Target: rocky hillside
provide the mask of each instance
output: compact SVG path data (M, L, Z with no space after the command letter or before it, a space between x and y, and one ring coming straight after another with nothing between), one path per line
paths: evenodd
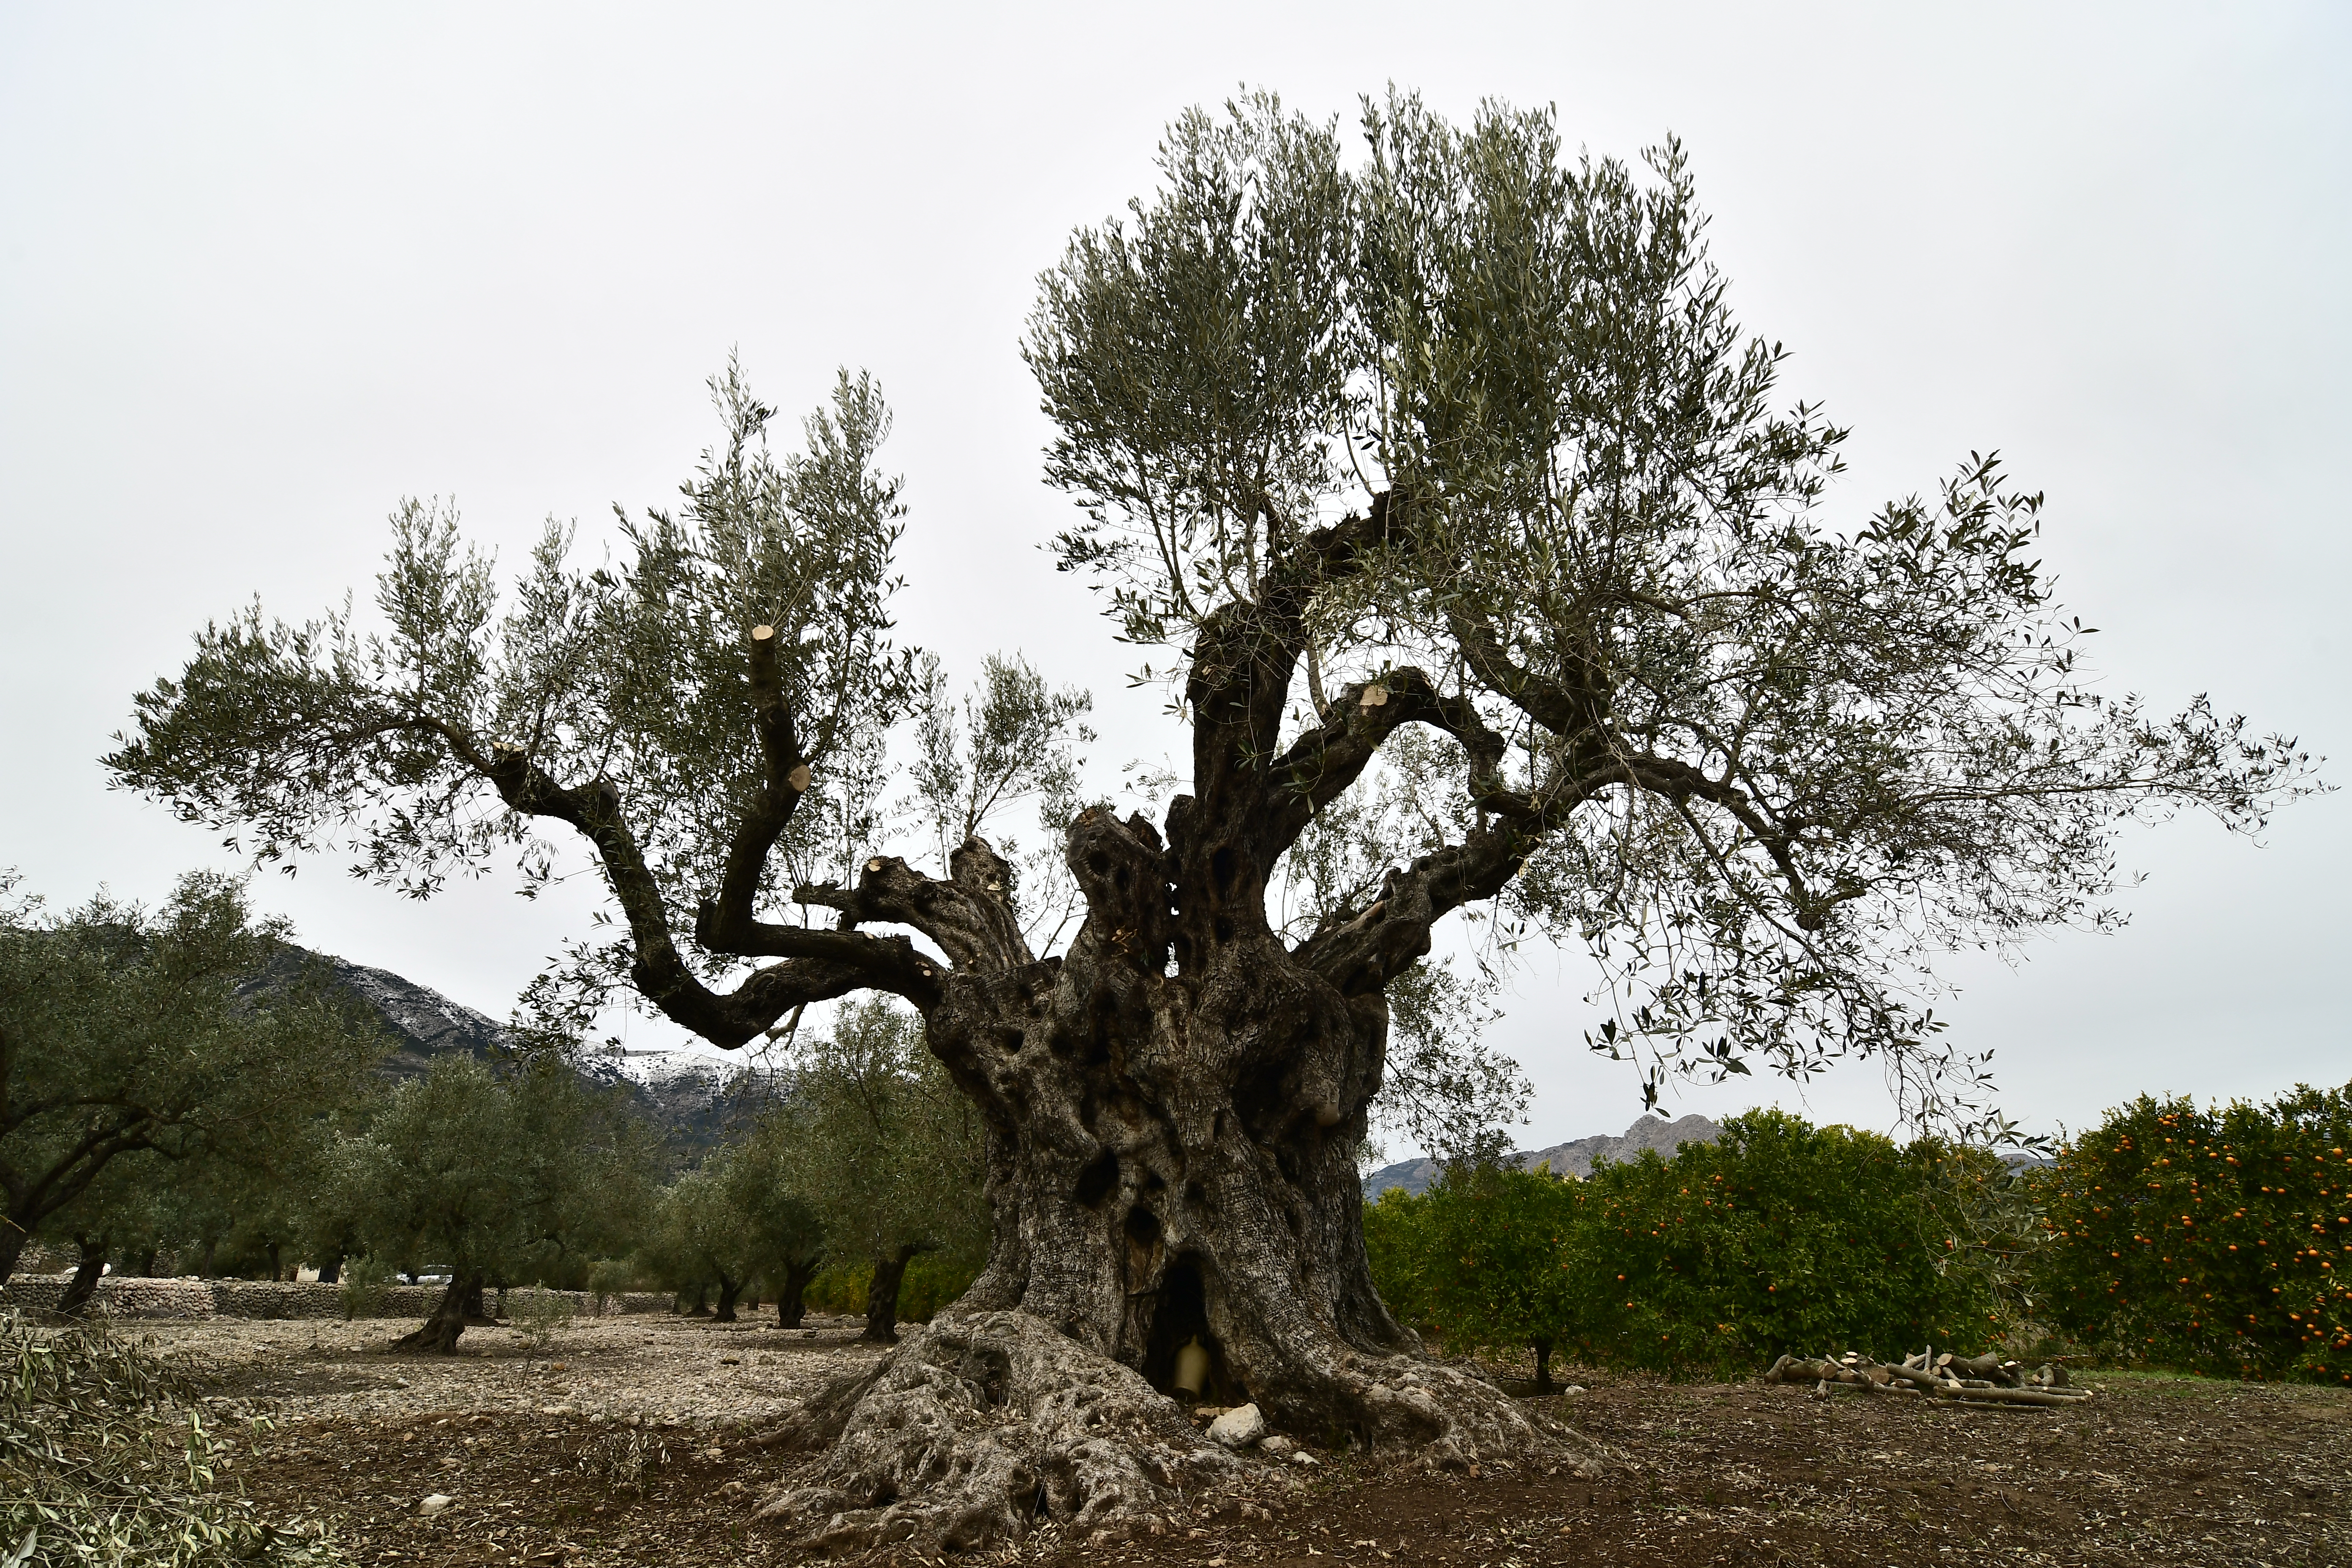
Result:
M1668 1158L1684 1143L1711 1142L1721 1134L1721 1126L1704 1116L1690 1114L1672 1121L1646 1113L1635 1121L1622 1136L1596 1135L1538 1150L1515 1152L1510 1159L1524 1170L1547 1163L1554 1173L1584 1178L1598 1163L1631 1161L1646 1150L1654 1150ZM1394 1186L1417 1194L1434 1182L1442 1171L1438 1162L1426 1158L1391 1164L1365 1178L1364 1194L1370 1199Z
M381 1070L399 1079L424 1074L436 1056L455 1050L487 1057L504 1041L507 1027L489 1016L399 974L298 948L289 948L256 984L263 987L289 982L306 960L324 965L335 984L357 997L381 1023L394 1044ZM640 1112L664 1133L682 1155L692 1158L717 1142L744 1068L687 1051L633 1051L594 1060L581 1070L602 1084L625 1086Z

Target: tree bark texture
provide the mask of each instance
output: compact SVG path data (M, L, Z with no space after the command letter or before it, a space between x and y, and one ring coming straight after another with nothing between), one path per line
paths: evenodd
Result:
M742 1282L722 1275L719 1279L719 1291L714 1319L716 1322L730 1323L737 1321L736 1302L742 1288Z

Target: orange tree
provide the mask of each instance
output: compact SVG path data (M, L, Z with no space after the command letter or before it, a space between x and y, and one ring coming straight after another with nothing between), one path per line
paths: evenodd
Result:
M2191 1100L2140 1098L2063 1150L2054 1164L2032 1178L2051 1245L2041 1249L2034 1268L2055 1325L2129 1357L2242 1375L2299 1375L2352 1382L2352 1088L2323 1091L2302 1087L2267 1105L2200 1109Z
M1576 1184L1555 1178L1548 1169L1530 1171L1466 1162L1451 1165L1432 1191L1419 1197L1393 1189L1366 1213L1367 1247L1382 1296L1401 1316L1443 1332L1449 1351L1525 1346L1535 1355L1537 1393L1550 1392L1550 1361L1556 1346L1578 1326L1579 1292L1570 1272L1579 1209Z
M1544 1361L1553 1344L1583 1362L1675 1372L1744 1373L1779 1352L1858 1348L1882 1354L1930 1341L1978 1349L2000 1334L2008 1319L1997 1284L2007 1248L1974 1212L1982 1193L2005 1180L1992 1155L1924 1140L1903 1148L1882 1137L1761 1110L1729 1119L1718 1142L1687 1144L1669 1162L1650 1152L1634 1163L1604 1165L1581 1183L1522 1172L1455 1173L1417 1200L1392 1192L1366 1212L1367 1244L1381 1294L1411 1320L1440 1329L1452 1345L1528 1343Z
M1843 1127L1817 1128L1777 1110L1760 1110L1729 1119L1718 1142L1685 1145L1670 1162L1648 1152L1638 1163L1601 1167L1580 1189L1585 1222L1579 1229L1588 1303L1575 1347L1591 1360L1655 1368L1743 1370L1777 1352L1854 1348L1883 1355L1929 1341L1979 1346L2000 1332L2003 1317L1979 1253L1949 1207L1947 1162L1991 1159L1925 1140L1902 1148L1884 1137Z

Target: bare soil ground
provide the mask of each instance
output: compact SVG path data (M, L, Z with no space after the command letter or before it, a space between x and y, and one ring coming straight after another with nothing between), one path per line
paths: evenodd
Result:
M2102 1395L2082 1409L1950 1409L1897 1396L1817 1398L1802 1388L1647 1384L1571 1371L1590 1391L1542 1402L1555 1415L1612 1449L1616 1468L1596 1484L1520 1466L1441 1479L1386 1474L1329 1452L1315 1467L1270 1465L1252 1497L1200 1503L1151 1533L1080 1542L1046 1529L1000 1561L1062 1564L1309 1565L1436 1563L1497 1568L1738 1564L2235 1564L2334 1568L2352 1564L2352 1392L2123 1373L2088 1374ZM818 1320L809 1332L651 1316L581 1324L541 1354L509 1330L469 1330L459 1358L409 1357L383 1349L404 1323L214 1322L157 1327L166 1347L212 1371L220 1414L236 1426L235 1475L284 1518L327 1519L360 1563L692 1566L792 1561L787 1545L750 1513L790 1462L740 1437L873 1350L853 1343L858 1322ZM433 1493L454 1500L430 1518L419 1507ZM904 1548L868 1562L928 1562Z

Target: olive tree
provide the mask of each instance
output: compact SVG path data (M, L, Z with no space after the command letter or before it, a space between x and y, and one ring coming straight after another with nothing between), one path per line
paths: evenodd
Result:
M1550 117L1491 105L1460 126L1398 96L1365 106L1360 149L1265 97L1179 119L1160 147L1159 185L1047 269L1024 348L1055 429L1045 476L1078 503L1055 564L1093 583L1144 680L1165 680L1190 778L1162 812L1076 811L1060 838L1081 914L1057 949L1041 948L1011 863L978 831L919 866L877 841L877 757L920 682L889 621L900 490L876 465L887 418L871 383L846 375L793 456L765 449L769 415L731 372L718 384L725 429L675 510L625 521L614 565L576 567L552 529L505 606L446 510L403 508L371 633L346 613L289 626L250 611L205 630L186 669L142 695L113 775L270 858L348 841L366 873L417 893L512 845L533 877L565 836L593 852L619 917L537 999L580 1009L618 985L709 1040L735 1047L853 993L896 998L988 1129L989 1263L967 1295L866 1381L810 1404L782 1436L831 1447L823 1482L774 1500L776 1516L959 1544L1022 1531L1037 1506L1090 1521L1150 1513L1219 1466L1154 1388L1188 1337L1278 1426L1452 1464L1544 1441L1490 1385L1429 1361L1378 1299L1365 1260L1355 1156L1391 1064L1392 994L1457 919L1498 955L1546 940L1589 950L1603 975L1596 1044L1664 1072L1812 1071L1835 1056L1877 1058L1933 1108L1981 1118L1975 1058L1944 1039L1931 1013L1937 956L2113 921L2117 828L2129 818L2194 807L2243 831L2309 781L2303 754L2200 700L2169 718L2093 682L2034 552L2042 502L1977 456L1932 493L1851 512L1832 504L1844 429L1782 390L1783 352L1735 321L1678 148L1632 164L1565 159ZM1329 843L1320 825L1355 808L1380 823ZM942 1471L920 1460L950 1431L960 1458Z
M753 1281L761 1265L749 1219L735 1205L740 1184L730 1180L728 1151L715 1151L699 1167L680 1173L659 1195L639 1257L646 1269L675 1289L697 1293L697 1315L710 1287L717 1286L716 1321L737 1321L736 1303L743 1289Z
M793 1129L784 1119L768 1115L755 1123L742 1144L730 1152L724 1173L730 1201L743 1228L750 1264L776 1305L778 1327L797 1329L803 1320L805 1292L826 1259L828 1239L822 1215L808 1197L793 1189Z
M834 1027L802 1048L787 1101L761 1123L761 1144L775 1152L784 1190L804 1196L821 1219L835 1264L870 1264L865 1340L896 1343L898 1296L907 1268L919 1253L977 1250L987 1243L986 1153L979 1115L924 1046L919 1019L884 998L873 998L843 1008Z
M400 1083L364 1135L342 1143L320 1205L373 1260L413 1273L430 1264L447 1267L448 1283L422 1326L398 1342L402 1348L440 1352L454 1351L466 1326L485 1321L485 1285L583 1271L588 1259L635 1239L630 1231L642 1214L650 1141L612 1092L591 1088L562 1058L550 1055L494 1063L457 1052L436 1056L425 1075Z
M290 938L285 922L254 917L241 883L211 875L191 875L153 911L102 897L59 918L44 918L29 899L0 904L0 1284L35 1231L80 1217L76 1241L94 1277L118 1215L146 1209L177 1169L203 1166L278 1174L333 1111L365 1098L373 1067L386 1047L378 1030L313 975L261 991L250 985Z

